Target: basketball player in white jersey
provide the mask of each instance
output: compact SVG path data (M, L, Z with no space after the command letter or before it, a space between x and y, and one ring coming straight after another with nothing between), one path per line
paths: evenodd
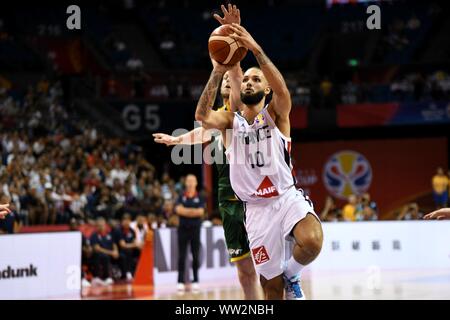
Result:
M221 130L230 166L230 178L232 187L235 193L246 205L245 224L248 234L253 260L267 299L282 299L285 291L287 299L305 299L300 283L300 271L317 257L321 250L323 240L322 227L310 201L300 191L296 190L290 157L291 144L289 115L291 107L290 93L281 74L252 37L241 25L232 24L233 37L252 52L257 60L260 68L251 68L245 72L240 88L242 105L235 113L216 112L211 110L222 75L230 68L212 61L214 67L209 80L199 100L196 111L196 120L201 121L204 128L215 128ZM291 240L295 243L291 258L285 262L285 240ZM265 98L271 91L273 94L270 104L265 105Z
M224 163L220 164L216 163L218 171L218 207L222 218L225 238L231 262L233 262L237 268L238 277L245 299L254 300L262 299L262 293L250 254L250 250L247 236L243 222L244 208L242 203L235 197L229 181L229 171L228 164ZM161 133L154 133L155 142L170 145L188 144L189 145L209 142L214 145L217 150L223 149L220 137L213 137L211 130L206 130L202 126L177 137ZM241 104L240 99L239 88L242 77L242 72L239 63L224 74L220 91L223 101L223 106L218 109L221 112L232 112L234 104ZM234 5L228 4L228 10L223 4L221 7L223 14L223 18L216 14L214 16L219 23L223 25L235 22L239 24L241 20L239 9ZM233 92L231 92L231 86L238 88ZM230 81L234 81L233 85Z
M0 204L0 219L2 219L8 214L11 212L9 208L9 204L7 203L5 204Z

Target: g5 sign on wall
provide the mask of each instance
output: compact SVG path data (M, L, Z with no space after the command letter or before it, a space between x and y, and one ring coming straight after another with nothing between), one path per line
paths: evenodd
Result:
M350 194L361 195L369 189L372 179L372 170L369 162L363 155L355 151L349 150L340 151L332 155L325 164L323 171L323 181L326 188L333 196L342 199L346 199Z
M144 107L139 107L135 105L131 104L125 107L122 112L122 117L124 125L126 130L131 131L135 131L139 130L144 129L152 131L159 129L161 123L159 113L159 105L147 105Z

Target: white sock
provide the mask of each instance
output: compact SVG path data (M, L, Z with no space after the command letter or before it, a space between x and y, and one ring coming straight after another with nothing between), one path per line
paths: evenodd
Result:
M285 275L288 279L300 273L300 272L305 266L299 263L295 260L293 256L287 261L286 267L284 273Z

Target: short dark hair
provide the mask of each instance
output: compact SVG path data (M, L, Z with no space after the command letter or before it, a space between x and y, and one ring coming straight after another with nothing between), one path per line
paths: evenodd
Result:
M126 219L132 220L132 218L131 214L127 213L125 213L122 215L122 219L121 219L122 221Z
M96 222L104 221L106 224L106 219L104 217L100 216L98 218L97 216Z

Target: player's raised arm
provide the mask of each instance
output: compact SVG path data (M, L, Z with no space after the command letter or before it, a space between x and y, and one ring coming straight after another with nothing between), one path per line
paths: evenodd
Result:
M242 108L243 104L241 100L240 93L240 88L242 81L243 77L243 73L239 62L231 68L228 72L229 80L231 88L230 97L230 105L231 109L233 112L238 111Z
M245 28L235 23L230 26L235 33L229 36L239 41L252 52L257 60L259 65L273 92L273 106L274 110L278 116L283 116L288 117L291 109L291 99L290 94L284 79L280 72L267 56L259 45Z
M243 77L243 73L239 62L230 69L228 73L230 81L231 86L230 103L231 110L234 112L239 110L242 106L242 102L240 96L240 86L242 82ZM214 14L214 18L222 25L230 25L234 23L240 25L241 21L240 12L236 5L228 4L226 8L225 5L221 5L221 9L223 13L223 19L219 14Z
M179 145L181 144L184 145L200 144L211 141L212 132L202 127L198 127L182 135L178 136L172 136L167 134L161 133L153 133L154 141L157 143L165 144L166 146Z
M216 128L222 130L231 127L233 118L234 117L233 113L225 112L220 112L212 110L212 109L220 83L225 72L230 68L219 64L213 60L212 60L214 68L198 102L195 114L195 119L201 122L203 127L208 128Z

